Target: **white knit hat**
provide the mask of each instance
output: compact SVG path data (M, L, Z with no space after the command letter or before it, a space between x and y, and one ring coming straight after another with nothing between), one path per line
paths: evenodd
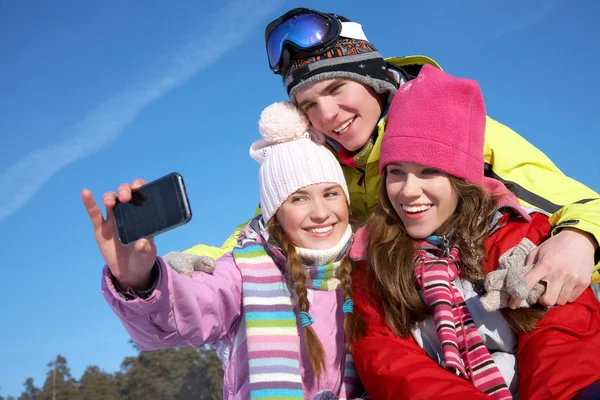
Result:
M260 193L260 200L263 222L267 224L287 198L298 190L311 185L325 183L332 183L337 184L342 188L349 204L349 195L345 179L340 165L333 154L324 146L325 140L323 135L311 129L308 119L297 107L288 102L279 102L271 105L264 109L261 115L259 123L259 130L263 138L254 142L250 149L250 155L261 165L259 173Z

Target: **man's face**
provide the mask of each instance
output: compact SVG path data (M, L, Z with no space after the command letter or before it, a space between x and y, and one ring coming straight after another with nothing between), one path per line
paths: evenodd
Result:
M317 82L299 91L296 96L296 101L299 107L306 113L314 128L335 140L348 150L354 151L363 147L371 136L382 114L382 95L378 95L371 87L349 79L334 78Z

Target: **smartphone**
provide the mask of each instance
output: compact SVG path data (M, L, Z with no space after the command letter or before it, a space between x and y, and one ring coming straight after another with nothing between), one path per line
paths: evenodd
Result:
M130 245L139 239L157 235L187 223L191 220L192 214L183 179L179 173L171 173L132 191L132 199L127 203L117 201L117 203L113 208L115 223L120 241L124 245Z

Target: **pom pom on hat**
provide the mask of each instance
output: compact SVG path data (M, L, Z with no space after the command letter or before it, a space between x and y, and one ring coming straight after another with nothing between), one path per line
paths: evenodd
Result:
M265 140L272 143L281 143L296 139L305 136L310 126L308 118L295 106L289 102L284 101L272 104L263 110L259 121L259 131Z
M324 145L326 141L324 135L312 129L309 120L299 108L290 102L286 101L282 101L270 105L263 110L258 124L260 133L263 138L253 142L250 152L251 157L261 164L263 163L274 145L285 143L301 139L309 139L318 144Z

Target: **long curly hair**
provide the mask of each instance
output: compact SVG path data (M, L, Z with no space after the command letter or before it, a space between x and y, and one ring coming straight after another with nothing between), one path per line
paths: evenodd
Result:
M389 199L386 187L387 170L384 171L379 190L379 202L367 223L368 246L367 293L376 294L380 300L388 327L399 336L408 337L416 323L422 321L432 313L430 308L424 303L419 295L417 283L414 276L415 256L414 239L410 237ZM449 176L452 188L459 195L456 209L452 216L436 231L436 235L444 235L454 231L457 236L457 244L460 257L460 269L462 278L473 282L484 277L483 269L486 253L484 242L488 235L488 228L496 209L496 201L480 186L471 184L459 178ZM515 332L519 333L533 329L537 321L544 315L544 311L540 309L503 310L503 315Z
M282 228L274 216L268 223L266 228L269 235L269 240L282 249L283 252L286 256L286 261L287 273L295 289L298 300L299 311L309 312L310 308L310 303L307 296L307 289L306 284L307 276L306 272L302 267L302 262L301 258L296 251L296 248ZM303 328L304 341L311 366L313 371L318 378L327 370L325 350L312 325ZM347 255L341 261L337 276L340 281L344 296L344 302L352 298L352 277L353 264ZM356 315L352 313L345 314L344 325L345 331L348 327L361 326L361 321L355 323Z

